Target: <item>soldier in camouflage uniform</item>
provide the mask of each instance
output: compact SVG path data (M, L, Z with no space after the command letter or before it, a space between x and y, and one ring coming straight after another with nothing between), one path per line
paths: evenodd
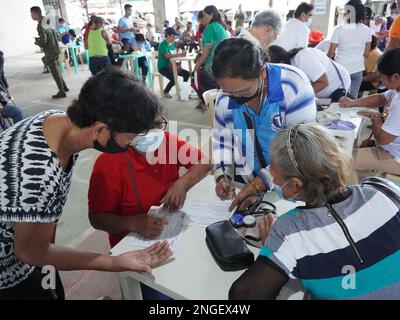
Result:
M38 22L37 30L39 35L36 39L35 44L42 48L44 52L43 63L49 67L52 75L57 85L59 92L55 95L53 95L53 98L62 98L67 96L65 92L69 91L61 74L58 64L58 59L60 52L57 35L55 30L46 24L46 19L42 15L40 7L32 7L30 10L32 19Z

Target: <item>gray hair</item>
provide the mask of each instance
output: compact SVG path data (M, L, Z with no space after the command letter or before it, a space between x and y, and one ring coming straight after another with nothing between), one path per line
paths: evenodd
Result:
M279 32L281 28L282 24L279 14L272 10L267 10L260 12L255 16L254 20L251 25L251 27L259 28L261 27L270 26L275 30L273 31Z
M302 200L308 204L314 206L323 206L339 191L346 186L346 178L349 172L348 167L348 160L340 149L336 140L325 128L315 124L301 124L295 128L293 133L288 129L282 131L277 134L271 144L271 161L277 169L285 181L293 177L299 178L303 183L303 187L299 194ZM293 134L290 143L292 155L295 159L295 164L292 160L288 151L288 145L287 141L289 132Z

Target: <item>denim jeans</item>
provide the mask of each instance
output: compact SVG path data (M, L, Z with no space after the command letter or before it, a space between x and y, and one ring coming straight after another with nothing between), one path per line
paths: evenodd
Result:
M350 75L351 79L351 86L349 92L353 97L357 98L361 85L363 76L363 72L361 71Z
M89 68L92 74L95 75L99 72L106 68L106 67L111 66L111 61L109 57L107 56L102 57L100 56L89 57Z
M9 104L5 104L7 105L3 106L2 116L6 118L10 118L12 119L15 124L23 119L23 115L21 110L19 107Z

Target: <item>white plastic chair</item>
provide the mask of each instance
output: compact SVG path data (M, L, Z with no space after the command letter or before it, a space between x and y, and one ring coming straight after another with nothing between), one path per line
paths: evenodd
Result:
M158 51L152 51L151 54L152 70L152 74L151 76L153 77L152 86L153 92L154 90L154 77L158 77L160 89L160 93L162 94L164 89L163 75L159 73L157 64L158 58Z
M210 89L212 90L205 91L203 94L203 98L205 102L206 106L209 111L209 115L210 127L213 128L214 118L214 116L215 102L218 91L218 89Z

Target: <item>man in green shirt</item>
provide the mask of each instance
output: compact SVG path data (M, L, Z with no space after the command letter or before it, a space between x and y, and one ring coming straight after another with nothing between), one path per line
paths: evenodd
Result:
M172 65L170 61L171 58L182 57L186 57L186 51L182 51L181 53L177 53L177 49L175 45L175 37L179 35L174 29L169 27L165 29L165 38L160 44L158 50L158 72L170 80L169 81L162 94L166 98L172 98L169 92L175 84L174 78L172 70ZM178 76L182 76L185 82L187 82L191 74L186 70L182 69L178 63L177 65L177 70Z
M35 44L39 46L44 52L44 57L42 58L44 65L48 66L55 81L57 85L59 92L55 95L53 95L53 98L63 98L67 96L65 92L69 91L61 74L58 64L58 58L60 53L56 31L46 24L40 8L40 7L35 6L30 9L32 19L38 22L37 30L40 37L36 38Z

